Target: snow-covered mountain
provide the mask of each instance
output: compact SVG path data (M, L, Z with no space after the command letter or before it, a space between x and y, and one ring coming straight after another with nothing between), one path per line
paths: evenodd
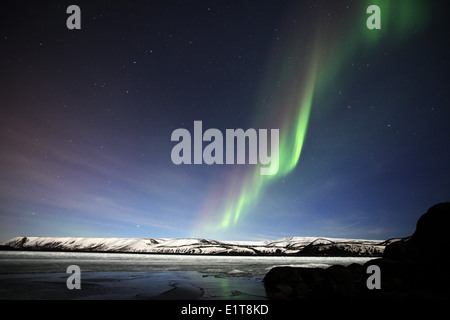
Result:
M344 256L381 256L386 245L380 240L347 239L337 238L295 237L264 241L221 241L193 238L176 239L162 238L92 238L70 237L16 237L1 244L2 249L35 250L70 251L146 253L205 254L268 255L321 255Z

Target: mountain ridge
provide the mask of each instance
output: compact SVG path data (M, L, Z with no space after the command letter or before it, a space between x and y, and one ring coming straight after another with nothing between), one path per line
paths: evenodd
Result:
M18 236L0 244L0 249L5 250L74 251L96 252L176 254L247 255L305 255L356 256L382 256L385 246L385 240L348 239L344 238L309 237L292 237L273 240L247 241L222 241L198 238L118 238L84 237L32 237Z

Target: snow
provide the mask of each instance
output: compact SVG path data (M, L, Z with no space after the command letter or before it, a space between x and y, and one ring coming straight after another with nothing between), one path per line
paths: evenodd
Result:
M83 237L17 237L1 244L18 249L43 250L76 251L107 252L164 253L193 254L242 254L251 255L296 254L300 252L305 246L310 245L338 244L348 246L357 251L380 247L385 248L382 244L383 240L346 239L342 238L294 237L284 238L276 240L254 241L220 241L204 239L190 238L97 238L90 237L88 238Z

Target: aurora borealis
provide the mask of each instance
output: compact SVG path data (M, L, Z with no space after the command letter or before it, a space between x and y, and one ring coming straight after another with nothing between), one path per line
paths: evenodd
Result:
M75 2L81 8L82 30L67 30L66 3L56 3L18 5L11 1L3 18L0 60L2 79L0 102L2 112L1 131L0 241L19 235L40 236L137 237L199 237L223 240L246 240L301 236L317 236L382 239L410 235L417 219L432 204L448 200L450 195L449 102L447 27L443 2L409 1L182 1L156 1ZM171 133L178 128L193 130L194 121L202 121L205 128L230 129L279 129L279 171L274 175L260 175L260 165L247 164L241 165L175 165L171 160ZM381 8L381 30L368 30L366 8L373 3Z
M334 14L345 17L347 25L337 32L330 30L337 26L321 21L323 13L319 11L313 20L317 21L316 32L312 34L312 46L309 54L304 55L298 50L282 50L283 57L278 57L278 61L289 61L288 66L274 67L283 71L269 76L285 84L281 87L283 100L273 102L284 116L276 124L271 123L272 127L281 128L283 135L281 140L280 161L279 165L281 169L277 174L266 177L260 177L257 171L250 172L247 176L238 178L242 181L237 193L233 190L232 194L224 201L223 218L219 228L223 229L237 223L241 214L246 207L257 201L264 186L273 180L279 179L294 170L299 161L307 130L314 96L316 92L317 82L322 83L339 81L343 71L338 69L354 57L361 47L367 51L376 45L378 41L391 44L390 40L393 35L397 41L401 41L411 33L424 25L427 20L427 5L417 2L412 5L401 2L394 7L390 1L361 1L355 4L357 8L356 12L361 12L373 3L381 7L383 25L390 25L390 32L384 32L385 28L374 31L361 27L366 20L356 18L344 11L349 7L340 8L341 12L334 12ZM290 27L288 34L289 43L296 43L295 38L303 26ZM322 85L318 92L326 94L326 85ZM349 40L334 43L333 39L345 39ZM348 37L338 34L347 30ZM236 185L232 185L230 189L236 189ZM267 87L269 92L274 89ZM289 95L287 100L283 95ZM301 83L297 81L300 77Z

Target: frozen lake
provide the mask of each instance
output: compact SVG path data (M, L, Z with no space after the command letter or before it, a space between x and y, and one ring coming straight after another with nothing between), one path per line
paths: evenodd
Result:
M186 255L93 253L12 251L1 251L0 256L0 299L266 299L265 292L262 280L266 273L275 266L327 267L333 265L348 265L352 263L364 263L372 258L348 257L302 257L208 256ZM69 265L78 265L81 270L81 290L69 290L66 285L66 280L70 275L66 271Z

